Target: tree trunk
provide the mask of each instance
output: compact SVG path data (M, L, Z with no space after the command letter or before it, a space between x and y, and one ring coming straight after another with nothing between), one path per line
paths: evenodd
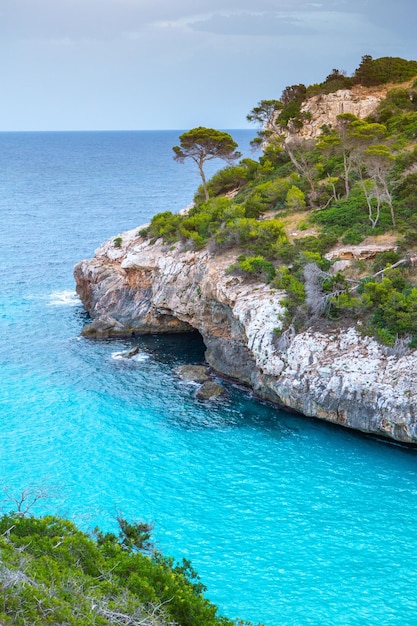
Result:
M384 192L385 198L389 206L390 210L391 217L392 223L394 228L396 228L396 222L392 196L390 189L388 187L387 181L385 177L383 176L381 172L379 172L378 177L381 183Z
M349 178L351 166L350 160L350 156L347 154L346 150L343 150L343 157L345 185L345 199L347 200L349 199L350 191L350 183Z
M201 160L198 164L199 169L202 181L203 188L205 196L205 200L207 201L209 200L209 196L207 186L206 180L204 172L202 165L203 165L202 161Z

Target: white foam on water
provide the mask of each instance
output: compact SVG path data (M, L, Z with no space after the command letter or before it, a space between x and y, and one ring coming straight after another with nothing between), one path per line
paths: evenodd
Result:
M140 362L147 361L145 360L149 359L149 355L144 353L138 353L134 355L129 357L128 355L128 351L120 351L118 352L114 352L111 354L111 358L115 360L131 361Z
M62 291L55 291L49 294L49 305L68 306L78 306L81 302L78 295L74 292L70 290L64 290Z

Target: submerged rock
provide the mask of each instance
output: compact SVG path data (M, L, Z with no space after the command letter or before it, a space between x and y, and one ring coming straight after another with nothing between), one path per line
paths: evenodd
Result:
M207 366L191 365L185 365L178 367L175 371L180 378L185 381L200 382L204 382L209 380L208 370Z
M199 399L205 399L203 400L213 399L217 398L225 394L225 389L219 384L213 381L208 381L203 383L196 393L196 397Z

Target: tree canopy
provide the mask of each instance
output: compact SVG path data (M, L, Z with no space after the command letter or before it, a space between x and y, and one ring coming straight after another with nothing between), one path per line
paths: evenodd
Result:
M188 158L192 159L197 165L201 177L206 200L208 200L209 196L206 179L204 172L203 166L206 161L216 159L220 159L224 160L230 164L241 157L241 153L236 150L238 146L229 133L205 127L197 127L184 133L179 137L180 145L173 147L174 155L174 159L181 163Z
M384 84L389 82L398 83L409 80L417 74L417 61L412 60L410 61L397 57L382 57L374 60L371 55L364 55L359 66L355 71L354 76L354 81L365 86L370 86Z

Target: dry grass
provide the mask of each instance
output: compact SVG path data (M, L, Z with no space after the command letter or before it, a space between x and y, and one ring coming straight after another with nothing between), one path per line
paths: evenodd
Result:
M318 236L318 230L311 226L306 229L300 229L300 225L307 220L308 217L311 213L311 211L298 211L300 212L290 213L284 217L280 218L284 224L285 230L288 238L291 242L297 239L309 236Z
M393 232L387 232L380 235L370 236L364 239L364 240L360 245L366 246L371 245L395 245L398 239L398 235Z
M387 93L393 89L400 88L407 89L411 87L416 79L415 75L413 78L407 81L400 83L388 83L381 85L369 86L357 85L353 85L350 90L353 94L359 97L363 97L367 95L371 95L383 98L385 98Z

